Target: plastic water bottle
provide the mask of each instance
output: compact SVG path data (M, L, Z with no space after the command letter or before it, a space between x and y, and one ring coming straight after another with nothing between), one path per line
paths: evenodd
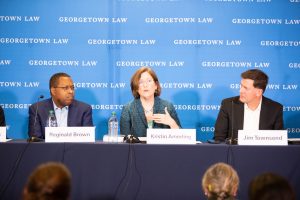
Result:
M57 127L57 122L55 114L53 110L49 110L49 113L47 121L47 127Z
M118 120L116 116L116 113L114 112L112 112L111 116L108 121L108 131L109 141L112 142L118 142Z

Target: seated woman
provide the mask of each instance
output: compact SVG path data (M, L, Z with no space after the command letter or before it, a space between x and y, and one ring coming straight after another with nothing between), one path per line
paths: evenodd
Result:
M147 67L142 67L134 73L131 79L131 89L134 99L123 107L120 120L120 133L124 135L131 135L137 137L145 137L147 128L181 128L180 122L175 109L173 105L167 101L159 98L161 91L160 83L156 74L151 68Z

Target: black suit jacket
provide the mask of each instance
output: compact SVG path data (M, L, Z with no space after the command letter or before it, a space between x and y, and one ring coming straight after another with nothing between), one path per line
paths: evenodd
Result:
M3 110L1 106L0 107L0 126L6 126L5 117L4 111Z
M45 138L45 129L48 116L49 112L49 110L54 110L52 99L51 98L43 101L38 102L34 104L29 107L29 122L28 133L29 137L33 136L41 138ZM72 104L69 105L68 116L68 120L67 125L70 126L93 126L92 114L92 110L91 106L85 103L75 100L73 100ZM37 108L38 105L38 110Z
M243 130L244 116L244 104L239 100L239 96L235 96L237 97L227 98L222 101L220 110L217 119L215 126L214 139L217 141L224 141L228 138L230 138L233 133L233 139L237 138L238 134L238 130ZM263 96L262 99L259 124L259 130L281 130L284 128L283 119L283 107L281 104Z

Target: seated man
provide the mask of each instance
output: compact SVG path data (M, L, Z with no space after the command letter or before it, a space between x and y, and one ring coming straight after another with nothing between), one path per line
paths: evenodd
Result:
M65 73L57 73L52 76L49 83L51 98L45 100L34 104L30 106L29 111L29 128L28 133L29 137L36 137L44 139L45 137L45 128L47 125L47 121L48 115L50 110L54 110L57 121L57 126L93 126L92 114L92 110L91 106L85 103L75 100L74 97L75 94L73 81L69 75Z
M230 143L236 143L236 139L238 134L238 130L282 130L284 126L283 123L283 107L281 104L263 96L265 90L268 83L268 76L260 70L256 69L251 69L241 74L242 79L241 82L240 95L235 97L227 98L222 101L220 110L216 122L215 126L214 139L217 141L230 141Z

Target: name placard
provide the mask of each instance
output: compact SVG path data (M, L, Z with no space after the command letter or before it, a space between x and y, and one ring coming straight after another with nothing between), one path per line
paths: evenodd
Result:
M5 142L6 140L6 127L4 126L5 127L0 127L0 142Z
M196 144L196 129L147 129L147 144Z
M46 127L45 130L45 142L95 142L95 127Z
M239 130L238 133L238 145L288 145L288 141L287 130Z

